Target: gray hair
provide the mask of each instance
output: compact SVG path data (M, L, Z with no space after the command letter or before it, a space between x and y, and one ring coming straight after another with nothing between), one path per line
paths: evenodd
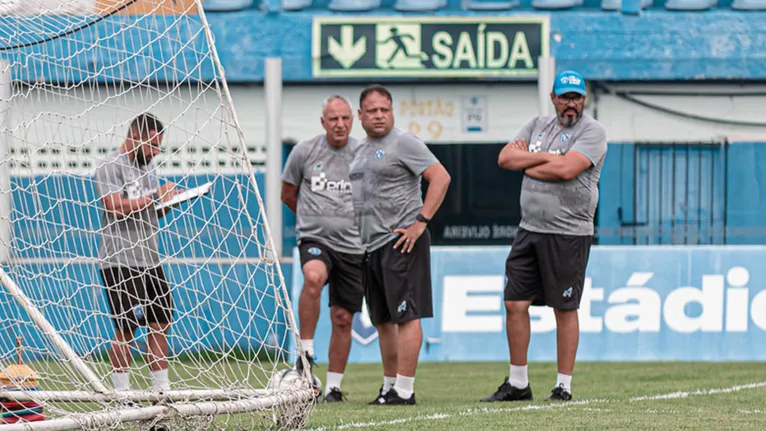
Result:
M324 116L326 112L327 107L331 101L336 100L341 100L345 102L349 107L353 114L353 106L350 100L346 97L341 95L336 94L326 98L322 103L322 115Z

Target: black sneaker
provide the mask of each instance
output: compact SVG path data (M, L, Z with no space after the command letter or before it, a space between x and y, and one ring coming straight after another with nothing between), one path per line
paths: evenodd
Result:
M381 386L380 391L377 397L372 401L367 404L371 405L384 405L386 402L386 397L383 392L383 386Z
M385 394L385 405L416 405L415 393L412 394L410 398L406 399L401 398L395 390L392 388Z
M323 401L326 403L341 402L342 402L346 399L345 398L344 394L340 391L340 389L334 387L330 389L330 390L325 396Z
M499 387L495 393L480 400L482 402L511 401L532 401L533 397L531 387L528 383L527 388L518 388L511 385L507 378L503 384Z
M299 374L303 374L304 368L303 361L302 361L298 358L295 363L294 368ZM313 375L314 358L312 357L307 353L305 353L305 356L309 365L310 370L308 374Z
M546 401L568 401L572 400L572 396L570 392L566 391L562 386L557 386L552 390L551 395L546 398Z

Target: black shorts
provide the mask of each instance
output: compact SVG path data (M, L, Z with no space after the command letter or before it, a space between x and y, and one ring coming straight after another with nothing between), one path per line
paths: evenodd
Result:
M402 254L401 249L393 249L398 238L365 255L364 280L365 295L371 321L375 325L388 322L401 323L417 319L433 317L432 292L430 260L430 234L427 228L416 242L411 252Z
M337 305L353 313L361 311L363 302L362 271L363 254L353 254L338 252L312 239L301 239L299 243L299 250L301 267L311 260L319 260L326 264L329 288L329 306Z
M522 301L531 300L533 305L546 305L555 309L567 310L578 309L581 299L590 249L592 242L592 236L561 235L537 233L519 229L506 262L506 276L507 280L504 295L506 301Z
M162 267L146 268L122 267L105 268L100 270L101 279L106 289L107 297L115 328L124 332L129 331L134 333L139 326L145 326L150 323L156 323L160 324L171 323L173 319L173 301L171 291Z

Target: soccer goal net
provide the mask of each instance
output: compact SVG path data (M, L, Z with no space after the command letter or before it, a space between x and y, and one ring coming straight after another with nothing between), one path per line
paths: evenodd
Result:
M261 429L304 426L314 400L309 376L274 386L272 377L291 366L297 328L273 242L282 239L271 237L257 181L265 158L264 146L240 126L200 0L13 0L0 2L0 384L1 429ZM177 191L198 192L163 209L172 183Z

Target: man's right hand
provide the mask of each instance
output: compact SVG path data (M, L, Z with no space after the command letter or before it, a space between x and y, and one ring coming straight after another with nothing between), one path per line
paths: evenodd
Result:
M520 150L524 151L528 151L528 144L525 139L521 138L520 139L516 139L508 143L508 145L512 147L511 148Z

